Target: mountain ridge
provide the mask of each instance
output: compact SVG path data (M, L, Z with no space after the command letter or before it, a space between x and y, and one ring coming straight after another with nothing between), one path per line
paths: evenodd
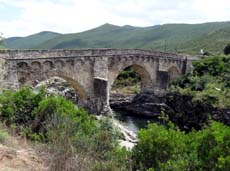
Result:
M43 37L41 34L42 32L25 37L22 37L12 41L12 38L6 39L6 48L17 48L21 49L25 48L32 49L67 49L90 48L137 48L180 53L188 53L192 54L197 53L201 48L212 53L216 52L219 53L223 51L220 47L222 47L230 41L230 21L224 22L214 22L198 24L168 24L143 27L137 27L128 25L120 26L107 23L95 28L85 31L77 33L63 34L52 32L47 32L48 36ZM219 34L226 30L227 34ZM212 40L211 44L207 43ZM28 44L31 46L24 46ZM24 41L28 42L23 44ZM216 46L212 45L216 43Z

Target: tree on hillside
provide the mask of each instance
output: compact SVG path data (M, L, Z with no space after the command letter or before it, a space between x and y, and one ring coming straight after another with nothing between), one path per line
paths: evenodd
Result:
M0 33L0 47L3 46L3 42L4 38L3 37L3 33Z
M226 55L230 54L230 44L229 44L225 46L224 49L224 54Z

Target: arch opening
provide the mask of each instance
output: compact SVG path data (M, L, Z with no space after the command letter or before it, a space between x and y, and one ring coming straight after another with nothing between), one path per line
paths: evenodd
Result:
M168 71L169 81L170 82L174 80L181 75L180 71L174 66L173 66L171 67L170 67Z
M80 85L80 84L76 82L76 81L66 77L55 76L51 76L51 77L36 82L34 86L35 90L38 90L41 86L45 86L46 90L47 90L48 94L52 94L59 95L63 96L74 103L80 105L78 106L83 106L85 105L86 95L85 91L83 89Z
M139 65L135 64L127 66L126 66L120 69L114 76L115 77L111 79L110 84L110 91L113 91L117 89L117 88L128 87L126 88L131 88L131 90L135 90L134 92L130 91L131 95L133 92L134 94L146 91L151 87L151 79L150 75L147 70L143 67Z
M34 61L31 63L32 69L36 70L40 70L41 68L41 63L37 61Z
M48 71L50 72L39 72L41 73L36 72L32 72L32 74L29 72L18 72L17 74L18 82L18 86L21 87L26 86L30 86L34 89L36 90L43 85L44 85L48 92L64 96L68 99L72 101L82 107L86 106L88 98L89 98L85 90L81 84L76 80L70 77L66 76L66 73L62 73L53 71Z
M18 63L17 64L17 70L27 70L29 67L28 63L24 62L20 62Z
M121 71L114 81L111 88L111 93L119 93L124 94L126 95L139 93L141 90L141 77L139 73L131 66L127 67Z
M118 73L110 72L110 84L109 103L110 107L114 113L114 118L120 123L126 127L129 131L133 132L137 132L139 128L143 127L144 124L146 124L146 119L141 117L142 113L144 109L142 105L143 100L146 96L147 92L152 90L153 86L152 81L150 74L145 67L135 64L122 67Z
M115 77L115 79L110 82L110 86L109 101L110 106L114 111L124 108L124 105L126 105L130 104L134 97L139 94L147 91L150 90L151 86L151 79L150 75L145 68L139 65L133 64L135 65L130 65L125 67L118 72Z

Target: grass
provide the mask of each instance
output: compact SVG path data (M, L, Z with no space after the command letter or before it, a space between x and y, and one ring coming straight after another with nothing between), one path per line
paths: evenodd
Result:
M4 127L2 123L0 123L0 144L4 144L6 141L9 135L7 131Z
M137 85L133 85L122 87L117 87L112 89L113 94L114 93L117 93L127 95L134 95L140 92L141 90L140 84L135 84Z

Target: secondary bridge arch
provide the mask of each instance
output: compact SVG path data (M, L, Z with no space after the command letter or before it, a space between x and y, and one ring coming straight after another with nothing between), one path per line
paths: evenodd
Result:
M109 111L109 94L111 86L121 70L131 65L142 77L142 86L144 91L149 91L156 94L160 94L164 93L169 80L165 78L171 74L170 78L173 79L182 74L189 72L192 61L185 56L171 53L167 53L138 49L80 49L78 50L0 50L0 57L1 61L0 65L5 65L0 67L5 69L5 75L1 77L2 81L0 82L2 88L17 88L21 85L26 84L34 85L34 83L48 78L52 76L58 76L68 81L79 91L80 91L88 106L95 113L105 113Z
M121 66L117 65L116 64L116 68L114 71L114 67L112 70L109 70L108 79L109 77L109 90L111 90L111 88L114 82L122 71L129 67L132 67L136 73L137 72L140 75L141 79L141 91L147 91L152 86L152 82L151 75L147 69L146 68L146 67L140 64L132 63L131 65L130 63L126 64L123 63Z

